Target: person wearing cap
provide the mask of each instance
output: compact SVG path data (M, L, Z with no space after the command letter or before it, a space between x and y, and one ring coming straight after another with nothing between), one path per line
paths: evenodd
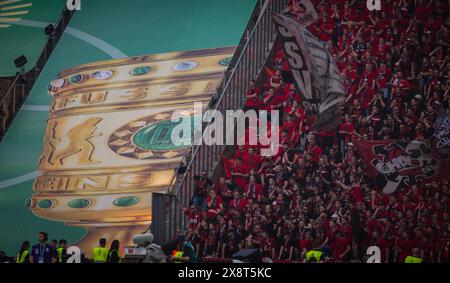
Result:
M178 251L182 251L182 254L176 254L171 256L171 260L174 262L191 263L197 263L198 261L195 251L192 245L192 244L187 241L185 236L181 235L177 237L177 249Z

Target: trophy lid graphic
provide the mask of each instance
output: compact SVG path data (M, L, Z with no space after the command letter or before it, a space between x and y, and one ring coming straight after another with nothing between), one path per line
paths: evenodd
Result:
M146 230L151 221L151 193L165 191L187 146L173 144L170 137L174 128L179 122L171 121L172 112L183 109L191 118L202 114L192 111L193 102L207 102L215 91L234 51L232 47L151 55L85 64L62 71L56 79L50 82L48 90L52 100L39 162L40 175L36 178L33 187L35 194L26 202L33 213L42 218L63 222L67 225L86 227L89 233L76 244L88 251L102 237L119 240L125 244L130 243L132 235Z

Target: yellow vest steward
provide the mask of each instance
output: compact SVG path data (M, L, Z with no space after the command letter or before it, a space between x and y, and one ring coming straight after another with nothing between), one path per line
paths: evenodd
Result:
M309 262L311 258L311 257L315 258L317 262L320 262L320 259L323 253L321 251L311 250L312 251L308 251L306 255L306 260Z
M24 250L22 254L18 254L18 255L16 259L16 263L24 263L25 261L25 260L29 254L29 251L28 250Z
M64 248L60 247L55 250L57 250L58 258L58 263L63 263L62 259L62 255L63 249Z
M107 256L109 251L107 248L101 247L96 247L95 249L94 247L92 254L93 254L93 258L94 262L106 262Z
M405 263L422 263L422 259L418 257L412 256L407 256L405 259Z

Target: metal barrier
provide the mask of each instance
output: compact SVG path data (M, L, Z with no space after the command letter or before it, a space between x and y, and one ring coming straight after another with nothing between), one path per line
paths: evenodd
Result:
M33 69L25 73L18 74L13 81L11 85L1 100L0 109L0 140L2 139L26 98L28 94L48 60L57 43L61 37L70 20L74 13L74 11L70 11L66 8L64 8L54 28L54 33L50 35L44 48Z
M260 0L255 8L248 26L235 53L228 69L225 73L215 95L211 100L208 109L217 110L224 114L226 110L235 109L241 109L244 103L246 90L251 79L255 78L262 71L276 39L276 29L272 19L271 13L280 13L288 7L289 0ZM194 176L199 174L204 169L209 169L211 173L217 165L219 160L218 155L224 151L225 145L208 145L192 145L186 152L180 164L176 170L172 183L165 196L153 193L152 210L152 224L151 229L157 243L163 243L175 237L178 231L186 229L186 217L181 207L187 207L192 197L194 189Z

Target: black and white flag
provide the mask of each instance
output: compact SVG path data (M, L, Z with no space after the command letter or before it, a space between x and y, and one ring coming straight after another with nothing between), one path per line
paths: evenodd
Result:
M314 130L321 130L334 126L341 122L340 115L340 105L345 101L345 90L339 70L331 55L318 39L305 28L290 18L283 15L275 14L273 16L276 24L278 33L283 45L292 74L294 81L302 96L302 105L308 115L315 117Z

